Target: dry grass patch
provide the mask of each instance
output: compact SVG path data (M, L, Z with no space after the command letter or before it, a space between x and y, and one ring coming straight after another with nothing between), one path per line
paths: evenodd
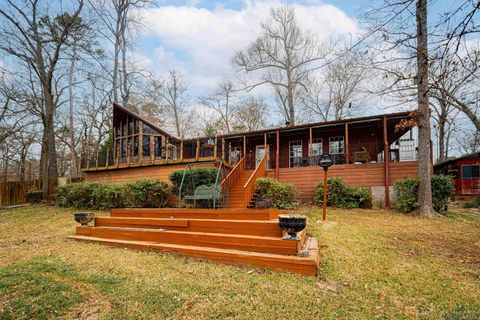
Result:
M74 232L75 224L71 210L39 206L0 212L0 319L44 318L91 319L165 319L280 319L289 318L312 319L370 319L374 318L395 319L407 318L430 319L477 319L480 315L480 271L478 258L480 254L480 216L453 213L447 218L425 219L398 214L387 211L359 210L330 210L327 227L321 224L321 210L305 208L300 211L309 215L309 232L319 239L322 260L321 275L317 278L250 268L229 266L164 254L139 252L68 240L64 237ZM28 294L39 287L50 289L45 292L54 296L57 291L65 289L72 294L69 304L61 305L51 299L53 306L38 302ZM39 277L43 282L30 282L28 286L14 285L29 274L35 278ZM17 314L17 306L22 303L36 308Z

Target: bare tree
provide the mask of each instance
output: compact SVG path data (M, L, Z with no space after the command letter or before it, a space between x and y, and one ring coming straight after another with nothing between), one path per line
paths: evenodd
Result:
M174 124L175 129L178 137L182 136L184 132L183 127L183 119L186 105L187 101L187 84L183 76L179 71L171 70L167 79L164 83L159 93L166 110L172 116Z
M267 112L267 106L264 100L260 98L254 97L249 97L240 102L240 103L234 114L235 122L234 127L234 131L238 132L241 131L250 131L257 130L261 129L265 127L265 116Z
M217 113L221 120L223 128L226 133L232 133L232 128L233 114L235 113L237 106L235 99L235 92L233 82L229 80L223 80L219 82L217 87L213 93L207 96L200 98L200 104L212 110Z
M325 46L321 46L315 37L309 32L304 32L299 28L293 7L285 6L271 9L269 19L261 25L262 35L244 50L237 53L233 58L233 64L240 70L252 76L252 83L244 82L245 89L249 91L258 86L267 84L273 87L279 99L286 107L285 118L291 125L295 125L295 95L301 87L304 87L313 68L315 62L325 58L328 52Z
M141 22L133 15L134 9L142 8L150 3L156 2L153 0L90 0L90 4L101 20L102 24L109 31L105 34L100 26L99 31L113 46L113 66L111 74L113 100L119 103L119 91L121 95L123 105L127 106L131 95L129 79L130 73L128 69L127 53L130 41L129 36L133 28L138 27Z
M79 16L83 6L83 0L78 0L76 6L72 8L71 13L64 12L52 17L46 7L41 6L40 1L25 1L19 4L17 1L7 0L0 7L0 17L2 24L0 31L0 50L14 59L21 65L27 66L30 70L35 83L40 87L41 97L41 111L43 126L42 155L42 170L43 190L45 197L48 192L48 178L57 176L56 165L54 122L55 112L58 105L59 96L57 95L55 77L57 72L68 41L77 28L81 27L82 22Z

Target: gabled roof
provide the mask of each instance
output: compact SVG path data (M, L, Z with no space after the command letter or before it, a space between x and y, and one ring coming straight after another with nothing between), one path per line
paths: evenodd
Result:
M170 137L175 139L180 140L180 138L168 132L144 117L126 108L115 102L113 104L113 108L121 111L128 114L137 119L145 123L149 126L163 134Z

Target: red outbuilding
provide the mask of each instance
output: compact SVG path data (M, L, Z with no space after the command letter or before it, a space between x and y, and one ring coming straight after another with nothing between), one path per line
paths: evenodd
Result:
M456 195L464 195L468 196L472 195L476 196L480 196L480 151L475 153L470 154L454 159L445 161L434 166L434 170L435 174L453 175L455 182Z

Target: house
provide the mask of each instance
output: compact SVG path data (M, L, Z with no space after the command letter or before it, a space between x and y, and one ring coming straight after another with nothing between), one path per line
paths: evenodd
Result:
M434 166L434 173L437 174L452 175L455 183L455 191L456 195L465 196L480 196L480 152L476 152L458 158L445 161Z
M393 184L396 180L417 176L417 148L412 129L401 131L396 130L396 126L401 121L409 118L409 112L403 112L273 128L247 132L186 139L173 135L149 120L115 103L113 107L113 144L106 151L97 147L90 146L81 159L81 168L87 182L121 183L129 180L147 177L168 180L168 175L173 171L185 168L186 164L194 166L213 166L222 160L228 170L228 178L222 184L223 191L229 194L225 207L248 207L252 198L255 179L261 176L268 176L294 185L301 190L300 200L304 202L313 202L314 188L323 175L323 169L317 165L320 154L329 153L335 162L329 170L329 176L339 176L349 185L366 187L371 190L375 206L389 206L393 198Z

